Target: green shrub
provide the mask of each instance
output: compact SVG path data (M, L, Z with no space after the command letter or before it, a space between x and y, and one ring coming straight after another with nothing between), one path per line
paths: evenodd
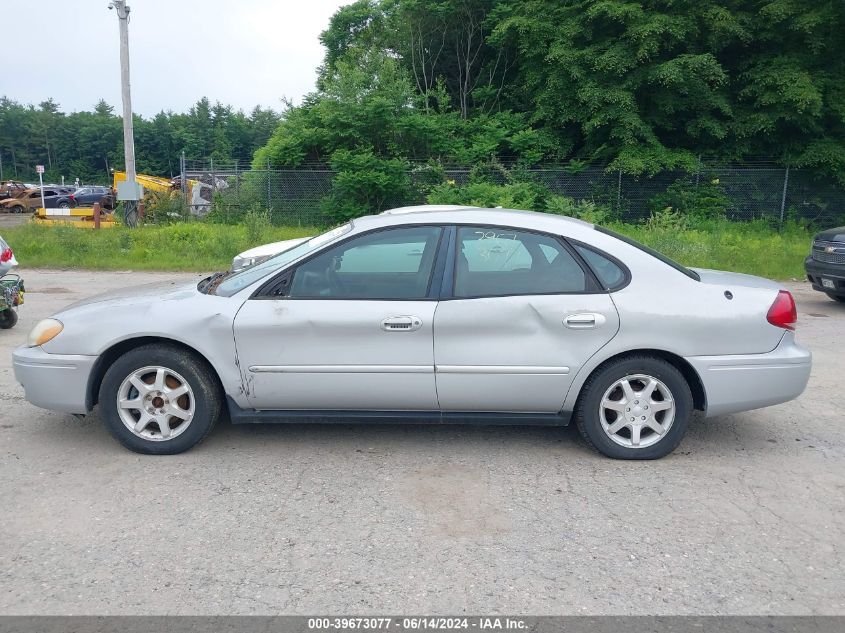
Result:
M706 178L701 177L698 183L689 178L683 178L676 181L668 187L664 192L653 197L648 203L653 213L669 208L683 215L702 219L725 217L731 203L722 186L719 179L714 177Z
M601 205L589 200L576 200L564 196L556 195L552 195L547 198L545 211L549 213L577 218L593 224L606 224L616 219L616 213L608 207Z
M259 205L254 205L244 214L243 219L247 240L252 243L260 244L268 234L272 225L270 210L263 208Z
M451 182L446 182L432 188L431 193L426 197L429 204L453 204L484 207L499 207L511 209L530 210L537 210L543 207L547 191L543 186L532 182L518 182L501 185L484 182L476 182L461 186L457 186Z
M691 223L691 218L670 207L653 212L646 221L646 225L649 230L656 231L683 231L688 229ZM702 221L698 218L698 224Z
M392 206L398 206L409 197L410 191L409 164L403 159L387 159L376 156L370 150L339 150L333 154L331 165L335 172L330 195L321 201L321 211L335 221L341 222L370 213L376 213Z
M174 192L150 192L145 198L144 222L150 224L167 224L179 221L184 221L189 215L188 210L181 195Z

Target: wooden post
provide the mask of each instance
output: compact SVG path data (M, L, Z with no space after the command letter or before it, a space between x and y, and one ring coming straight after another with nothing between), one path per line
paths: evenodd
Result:
M94 229L100 229L101 211L101 207L99 202L93 204L93 215Z
M145 210L145 206L143 201L139 201L138 206L138 223L140 224L143 222L144 218Z

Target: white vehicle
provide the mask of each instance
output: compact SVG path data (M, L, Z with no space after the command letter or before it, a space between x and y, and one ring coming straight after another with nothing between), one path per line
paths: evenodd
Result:
M77 303L38 323L12 357L15 374L32 405L82 415L98 404L107 429L125 446L140 453L169 454L185 451L205 438L226 407L232 423L375 420L401 423L576 424L583 437L606 456L627 459L653 459L670 453L680 442L696 409L711 417L779 404L800 396L811 373L811 354L795 341L796 309L791 294L774 281L736 273L687 268L627 238L585 222L550 214L490 209L410 212L358 218L240 272L217 273L195 284L159 284L123 289Z
M245 269L288 250L310 239L310 237L302 237L258 246L243 252L235 256L232 263L232 272L237 272Z

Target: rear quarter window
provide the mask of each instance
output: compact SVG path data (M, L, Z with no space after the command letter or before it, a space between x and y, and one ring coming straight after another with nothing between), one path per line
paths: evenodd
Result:
M623 266L608 255L600 252L580 243L573 243L575 248L591 269L605 290L612 291L617 290L625 286L630 278L630 273Z

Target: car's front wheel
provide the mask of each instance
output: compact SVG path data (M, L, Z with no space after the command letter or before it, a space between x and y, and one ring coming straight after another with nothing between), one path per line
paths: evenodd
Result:
M199 443L208 435L220 415L221 402L220 391L216 378L203 359L186 350L164 344L152 344L137 348L119 357L106 372L100 388L99 397L101 416L112 435L126 447L136 452L148 454L173 454L185 451Z
M602 454L619 459L654 459L662 457L673 451L681 441L693 413L693 401L689 385L679 370L671 364L660 358L648 356L632 356L609 362L596 370L585 383L575 414L575 421L582 436Z

